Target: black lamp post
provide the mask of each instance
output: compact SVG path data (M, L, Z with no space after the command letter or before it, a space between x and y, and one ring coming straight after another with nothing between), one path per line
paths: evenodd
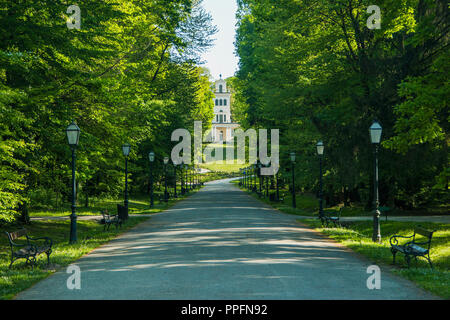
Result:
M257 165L258 169L259 185L259 195L263 194L262 193L261 175L261 169L262 165L259 161Z
M130 152L131 146L127 143L122 146L123 155L125 156L125 184L124 205L127 209L128 211L128 178L127 180L128 175L128 171L127 167L128 161L128 157Z
M295 162L296 156L295 152L291 152L290 155L290 157L292 165L292 204L293 208L296 208L296 204L295 189Z
M195 169L196 175L196 185L195 183L196 188L199 188L200 184L199 183L199 169L198 165Z
M186 193L189 192L188 187L188 165L186 164L184 165L185 171L185 191Z
M150 207L153 207L154 205L154 198L153 181L153 176L152 163L153 163L155 159L155 155L153 151L151 152L149 152L150 170Z
M182 161L180 165L180 167L181 173L180 171L181 179L181 194L183 195L185 194L184 177L184 171L183 173L184 166L184 162Z
M244 168L244 187L247 188L247 170L248 169Z
M177 198L177 167L176 169L177 165L178 164L173 163L174 173L174 198Z
M164 169L165 183L164 200L166 202L168 202L168 198L167 183L167 165L169 161L169 159L168 157L164 157L163 161L164 163Z
M319 141L316 145L317 153L319 157L319 218L322 219L323 217L323 193L322 174L322 158L324 150L324 145L322 141Z
M266 184L266 196L268 199L269 195L269 176L265 176ZM265 166L267 167L270 165L268 164Z
M257 186L258 170L258 166L256 162L254 165L254 172L253 187L253 191L256 192L257 192Z
M250 169L251 171L251 176L250 185L251 183L250 187L252 192L254 192L256 187L255 180L256 169L256 165L254 164L253 163Z
M278 170L275 176L276 184L276 200L278 201L280 200L279 193L279 183Z
M193 188L196 189L197 187L197 169L195 165L194 164L192 169L193 177Z
M378 147L381 140L382 128L380 124L376 121L374 121L369 130L370 134L371 141L374 147L374 206L373 233L372 240L375 242L381 242L380 226L380 222L379 220L380 216L379 205L378 179Z
M71 206L72 212L70 216L71 223L70 226L70 234L69 243L75 243L77 240L77 227L76 204L76 179L75 174L76 156L75 152L79 141L80 129L73 120L72 123L67 127L66 132L68 143L71 148L72 154L72 204Z

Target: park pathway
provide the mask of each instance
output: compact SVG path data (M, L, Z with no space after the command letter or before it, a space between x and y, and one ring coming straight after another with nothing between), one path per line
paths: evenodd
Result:
M297 217L281 213L252 198L227 181L209 183L200 191L166 211L158 214L107 244L100 247L76 262L81 271L81 290L68 290L66 283L69 276L63 269L18 295L18 299L281 299L427 299L434 297L417 288L410 282L393 275L385 268L381 267L381 290L368 290L366 282L369 275L366 271L371 262L363 259L340 245L326 239L316 232L296 222Z

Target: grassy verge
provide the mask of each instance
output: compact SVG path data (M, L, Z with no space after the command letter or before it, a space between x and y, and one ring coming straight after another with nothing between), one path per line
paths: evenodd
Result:
M239 175L238 173L228 172L222 172L213 171L206 173L202 174L201 178L201 182L207 182L217 180L225 179L229 178L238 177Z
M163 197L163 193L159 192L155 192L154 197L154 206L150 208L150 195L132 195L129 201L129 214L148 214L160 212L167 209L173 204L189 195L189 192L181 197L180 186L178 186L177 195L178 193L178 199L170 198L167 203L159 199ZM77 216L84 216L101 215L101 212L106 209L111 214L117 213L117 204L123 204L123 199L101 199L94 202L92 202L88 208L81 206L77 207ZM68 203L63 209L55 210L30 209L30 217L52 217L69 216L71 213L71 209ZM172 188L169 192L174 193Z
M229 164L225 163L221 164L219 163L207 163L199 165L203 168L212 171L228 173L239 173L239 169L240 169L246 166L244 164L232 163Z
M30 224L25 226L27 230L32 237L38 237L47 236L53 239L53 251L50 257L50 268L47 269L45 254L40 255L37 262L37 266L32 271L30 267L25 265L25 259L16 260L11 269L9 269L10 257L10 248L6 236L0 237L0 299L11 299L19 292L28 288L40 280L45 278L55 271L68 265L99 246L113 239L119 234L133 227L139 223L150 218L146 217L130 217L123 227L117 230L112 226L109 231L103 231L103 226L96 221L77 221L77 232L78 240L76 244L70 245L68 243L69 238L70 220L58 221L52 220L38 221L34 221ZM24 226L19 225L8 225L10 226L0 228L0 232L18 230ZM25 241L17 241L22 244Z
M273 202L264 197L258 199L269 204L273 207L287 213L305 216L317 216L319 208L318 198L313 194L306 193L302 194L298 193L296 195L296 208L292 208L292 194L287 188L279 190L280 197L283 200L279 202ZM393 208L387 213L388 217L397 216L415 216L438 215L449 215L447 207L443 207L441 208L434 208L418 210L401 210L397 208ZM363 206L356 204L352 204L352 206L342 208L341 217L369 216L373 216L373 212L365 210ZM241 186L240 189L257 198L259 197L248 189ZM331 206L333 207L324 208L324 211L330 210L335 211L339 209L339 206ZM231 182L238 185L239 179ZM269 190L270 193L275 193L275 190ZM382 213L382 218L384 217L384 213ZM262 190L264 194L264 188Z
M0 227L0 272L0 300L11 299L21 291L27 289L35 283L45 278L55 271L65 267L99 246L115 238L121 233L126 231L149 218L150 217L130 217L122 228L116 229L113 225L109 231L103 231L103 226L97 221L77 220L77 234L78 240L76 244L69 245L70 220L51 220L33 221L26 226L18 223ZM51 265L47 268L45 254L40 255L34 270L25 265L25 259L17 260L9 270L10 256L10 249L8 241L4 231L12 232L25 227L31 237L39 237L46 236L53 239L53 251L50 257ZM160 212L170 207L178 201L187 197L195 191L186 194L176 199L171 199L168 203L156 201L154 208L150 209L148 197L144 196L133 197L129 203L130 213L137 214ZM123 203L122 200L104 200L89 209L84 211L84 215L97 215L105 208L111 213L117 213L117 203ZM61 216L68 215L68 211L56 212L43 211L38 213L32 212L29 216ZM25 243L22 239L16 243Z
M392 235L396 234L406 236L412 235L414 227L419 225L429 230L436 230L433 236L430 253L434 268L430 268L426 260L418 258L417 265L413 259L409 270L401 252L397 254L396 265L392 268L393 272L416 283L420 287L433 293L445 299L450 299L450 224L425 222L401 222L380 220L382 239L380 244L372 242L373 221L345 222L345 228L322 228L321 224L317 217L318 207L316 198L311 195L296 195L297 209L292 209L292 197L286 194L283 202L272 202L265 198L259 198L247 189L241 187L241 189L282 212L306 216L311 216L311 218L299 220L301 223L305 223L371 260L376 264L392 265L392 255L389 240ZM366 216L370 214L359 208L349 208L343 211L342 216ZM231 182L238 184L238 180Z
M292 196L290 192L286 189L279 190L280 198L282 198L282 201L276 202L271 202L268 198L264 197L259 198L256 194L245 188L240 185L240 189L244 191L253 196L261 201L266 203L279 210L287 213L305 216L314 216L318 209L318 203L317 199L314 195L308 194L296 194L296 208L292 208ZM230 183L239 184L239 180L235 180ZM269 190L270 193L274 193L274 190ZM257 184L257 188L259 192L259 188ZM263 194L265 189L262 189Z
M416 283L419 287L428 290L434 294L446 299L450 299L450 224L421 222L419 225L429 230L436 230L432 239L430 254L434 269L431 269L426 259L418 258L417 265L414 259L411 263L411 268L407 269L407 264L404 259L404 255L398 253L396 259L396 265L392 270L394 273L404 277ZM334 239L353 250L372 260L374 264L381 264L392 265L392 260L389 239L392 235L397 234L404 236L409 236L413 234L413 230L417 223L411 222L381 221L382 242L380 244L372 242L372 238L373 221L364 221L348 223L347 228L323 228L317 219L307 219L301 221ZM416 237L419 241L420 236Z

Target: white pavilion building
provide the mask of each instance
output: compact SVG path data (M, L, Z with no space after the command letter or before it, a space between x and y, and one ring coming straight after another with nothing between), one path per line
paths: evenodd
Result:
M212 130L211 128L212 140L214 142L225 142L231 140L234 136L234 129L238 128L239 124L233 122L231 111L231 94L227 87L225 79L224 81L221 76L220 79L215 82L214 112L214 117L212 123Z

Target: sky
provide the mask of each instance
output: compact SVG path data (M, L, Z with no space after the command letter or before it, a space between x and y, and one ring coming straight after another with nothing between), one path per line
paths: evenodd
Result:
M211 14L213 19L213 24L217 26L218 31L214 37L216 39L213 46L206 52L202 55L202 59L206 62L203 66L207 67L210 71L211 75L213 79L219 79L220 73L224 79L234 75L238 68L238 58L234 55L235 48L234 48L236 21L235 15L237 10L236 0L204 0L203 5L204 9Z

